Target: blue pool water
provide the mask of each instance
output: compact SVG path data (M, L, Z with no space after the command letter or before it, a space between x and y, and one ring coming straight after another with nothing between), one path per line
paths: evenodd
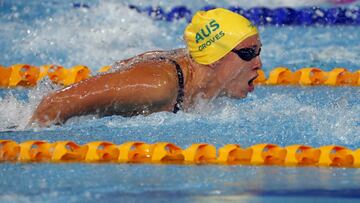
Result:
M360 89L353 87L259 87L244 100L221 98L210 104L199 103L190 114L181 112L175 115L167 112L156 113L149 116L138 116L130 118L115 116L100 118L89 116L73 118L63 126L54 126L47 128L25 128L26 123L42 96L59 87L44 79L35 89L0 89L0 139L11 139L19 142L36 139L51 141L72 140L81 144L96 140L106 140L119 144L126 141L135 140L152 143L162 141L172 142L184 148L192 143L201 142L211 143L218 147L228 143L238 143L245 147L259 143L272 143L284 146L300 143L316 147L331 144L343 145L352 149L360 148ZM197 166L117 164L22 164L0 163L0 202L68 202L129 201L133 202L154 201L189 201L206 202L241 201L261 202L266 201L307 201L334 202L358 201L360 192L359 169L305 167L297 168L201 165ZM42 3L23 1L0 0L0 64L7 66L17 63L27 63L35 65L55 63L70 67L77 64L88 65L94 73L103 65L150 50L183 47L182 31L186 25L185 21L173 22L152 21L149 17L128 9L127 4L131 1L86 1L90 8L74 8L73 3L79 1L46 1ZM313 66L328 70L338 67L345 67L352 71L360 69L360 28L355 26L307 27L298 26L280 27L259 27L263 46L262 58L264 71L268 74L270 70L278 66L286 66L293 70L303 67ZM308 2L290 1L254 1L250 4L242 0L235 4L251 6L263 5L268 7L285 6L301 7L308 6ZM225 7L236 3L230 1L195 1L193 6L194 10L210 3ZM160 5L169 9L178 4L154 1L138 1L139 5ZM320 6L330 6L321 0L310 2Z

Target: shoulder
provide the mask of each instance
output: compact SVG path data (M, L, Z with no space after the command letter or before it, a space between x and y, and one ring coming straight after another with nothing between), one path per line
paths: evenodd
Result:
M139 83L156 84L158 88L173 88L177 86L177 80L176 68L174 64L167 60L148 60L150 61L145 61L135 64L129 69L123 73L129 80L135 83Z
M184 75L187 75L186 66L183 59L186 53L184 49L175 49L177 50L165 51L155 51L147 52L135 57L115 63L119 65L117 66L113 72L112 77L117 77L126 78L126 81L133 84L146 84L149 88L152 87L158 91L164 92L171 91L170 93L173 94L173 92L177 93L177 89L179 84L178 82L177 65L184 71Z
M127 97L131 96L132 97L142 98L148 100L148 99L153 101L160 100L171 100L174 98L176 98L178 86L178 80L176 72L176 67L172 63L165 60L143 60L133 64L125 70L109 73L101 76L103 81L107 84L111 86L124 89L125 88L127 93Z

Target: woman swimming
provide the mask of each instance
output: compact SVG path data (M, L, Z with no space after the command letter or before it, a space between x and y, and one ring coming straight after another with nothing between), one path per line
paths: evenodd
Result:
M254 81L258 75L257 71L262 67L260 58L261 44L257 29L244 17L225 9L218 8L206 12L202 11L195 13L191 23L185 28L184 37L188 48L166 51L156 51L148 52L132 58L114 63L112 72L98 75L64 88L44 97L32 116L30 123L37 123L42 126L64 123L68 119L74 116L96 114L100 116L115 115L131 116L141 114L147 115L154 112L165 111L175 111L189 109L200 98L210 101L220 96L226 96L234 98L243 98L250 92L254 90Z

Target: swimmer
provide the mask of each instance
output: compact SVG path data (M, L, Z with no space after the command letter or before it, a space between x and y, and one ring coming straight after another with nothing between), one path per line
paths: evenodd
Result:
M92 114L100 116L117 115L128 116L141 115L147 115L154 112L167 111L175 113L180 110L189 110L199 98L209 101L221 96L225 96L233 98L245 98L249 92L254 91L254 81L258 75L257 71L262 67L260 58L261 44L258 32L249 20L238 14L222 8L218 8L213 10L197 12L183 33L187 48L168 51L157 51L147 52L135 57L113 63L112 71L89 78L59 90L44 97L31 117L30 124L37 124L41 126L47 126L53 124L62 124L71 117L76 116Z

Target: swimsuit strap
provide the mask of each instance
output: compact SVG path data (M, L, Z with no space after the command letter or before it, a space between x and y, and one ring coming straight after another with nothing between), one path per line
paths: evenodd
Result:
M176 68L178 79L179 88L178 91L176 102L173 109L173 113L177 113L178 111L183 109L184 93L184 78L182 70L179 64L174 60L168 58L162 57L159 58L162 60L168 60L174 64Z

